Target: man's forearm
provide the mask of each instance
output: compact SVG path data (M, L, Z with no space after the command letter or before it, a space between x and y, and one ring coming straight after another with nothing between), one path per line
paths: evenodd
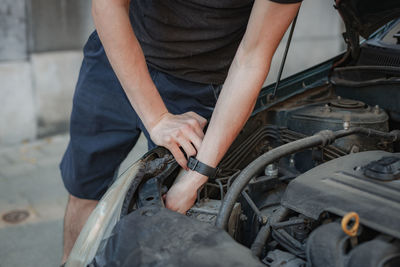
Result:
M257 63L258 60L253 60L257 53L253 54L241 53L240 48L230 68L229 73L214 110L210 124L197 155L197 159L204 163L214 167L218 164L252 112L258 94L268 72L269 67L265 64ZM190 171L175 184L168 192L166 199L166 207L173 210L184 214L193 204L195 200L197 190L207 181L208 177L194 171Z
M244 65L238 62L236 57L231 66L230 71L220 95L208 129L197 157L201 161L215 167L222 158L235 138L243 127L250 115L253 109L262 85L269 70L269 64L264 64L249 66Z
M167 109L150 77L142 50L139 43L134 34L129 17L129 1L125 1L93 0L92 11L95 25L110 62L128 98L147 129L151 128L168 110Z
M277 4L267 1L259 0L254 3L253 9L246 32L235 56L211 119L209 127L197 156L199 160L207 164L215 167L222 158L240 131L251 114L263 83L268 73L272 57L284 33L297 12L300 4L284 5ZM204 176L202 180L207 180Z

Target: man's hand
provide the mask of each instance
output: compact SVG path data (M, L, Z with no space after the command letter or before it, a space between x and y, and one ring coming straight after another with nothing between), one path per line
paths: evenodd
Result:
M187 171L183 177L170 188L166 195L165 204L168 209L184 214L194 205L197 196L197 192L202 185L207 181L207 177L196 172L192 171Z
M181 147L185 152L187 157L195 156L201 145L204 136L203 129L207 122L207 120L194 112L189 112L179 115L174 115L170 113L165 113L157 123L149 130L150 136L154 143L168 149L173 155L181 167L187 170L187 160L180 148Z

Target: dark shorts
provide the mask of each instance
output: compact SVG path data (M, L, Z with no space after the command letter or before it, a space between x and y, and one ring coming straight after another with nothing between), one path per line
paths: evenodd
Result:
M141 121L132 107L108 61L96 31L90 37L84 48L84 57L74 95L70 126L70 141L61 163L60 167L64 185L70 194L77 197L87 199L100 199L111 183L116 169L135 144L141 132L147 137L149 149L155 147ZM149 71L156 86L169 111L174 114L181 114L189 111L193 111L204 117L209 119L214 108L220 87L209 84L203 84L191 82L177 78L149 67Z

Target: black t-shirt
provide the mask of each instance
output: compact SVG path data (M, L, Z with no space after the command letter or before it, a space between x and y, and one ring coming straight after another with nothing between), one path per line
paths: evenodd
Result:
M148 64L156 69L186 80L203 83L222 84L226 77L230 65L245 31L254 0L131 0L131 20L134 31L141 45ZM281 3L292 3L298 2L302 0L270 0Z

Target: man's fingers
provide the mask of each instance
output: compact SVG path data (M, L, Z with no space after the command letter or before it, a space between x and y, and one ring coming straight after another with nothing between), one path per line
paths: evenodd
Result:
M185 133L185 135L187 138L194 146L196 150L194 155L198 153L196 152L199 150L203 140L204 136L203 132L200 130L201 131L201 135L199 137L199 135L194 129L191 131L189 131ZM185 151L187 150L183 147L185 150Z
M207 122L208 121L199 115L193 112L188 112L191 114L187 114L193 119L191 119L187 121L191 128L201 140L204 138L204 134L203 129ZM196 143L196 148L199 149L201 142L199 142L199 140L192 135L190 136L188 136L194 144L195 141Z
M201 146L204 135L203 130L202 130L207 122L207 120L194 112L187 112L187 113L179 115L164 116L162 120L159 121L157 125L152 128L150 135L155 144L166 147L172 153L179 165L187 171L187 160L180 149L180 146L188 157L196 155Z
M191 156L195 156L197 153L196 149L194 147L190 141L184 137L183 136L178 138L177 137L178 144L182 147L186 154L187 158L189 158Z
M207 123L207 119L206 119L202 117L200 117L200 125L203 130L204 128L205 127Z
M203 130L204 126L199 126L201 127L197 127L193 129L198 137L199 137L201 141L202 141L204 137L204 133Z
M189 115L194 118L196 119L199 124L202 130L204 128L207 123L207 120L203 117L196 113L191 111L192 112L188 112L188 116Z
M189 127L185 133L186 135L193 143L196 142L196 148L199 149L202 139L203 141L204 135L203 128L200 124L196 119L193 119L189 121Z
M178 144L174 144L166 148L173 154L173 155L176 161L177 161L180 166L186 170L188 170L187 165L187 161L182 151L179 149Z

